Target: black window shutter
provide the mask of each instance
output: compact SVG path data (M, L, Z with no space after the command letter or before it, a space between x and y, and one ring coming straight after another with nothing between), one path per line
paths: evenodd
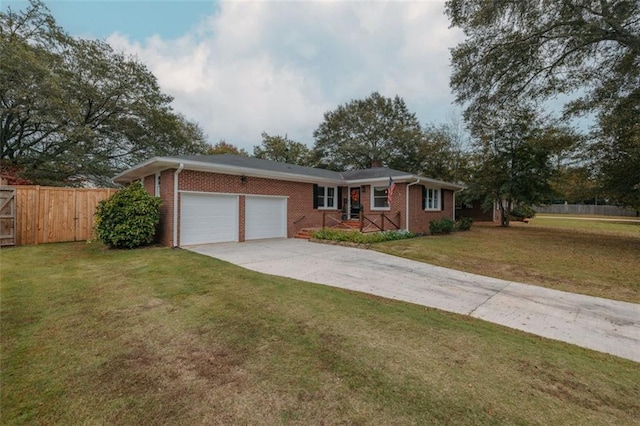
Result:
M423 184L422 186L422 209L424 210L426 206L426 188Z
M342 194L342 187L338 187L337 191L337 195L338 199L337 206L338 209L342 209L343 205Z
M440 189L441 208L441 210L444 210L445 206L444 194L444 190L442 189Z
M316 209L318 208L318 186L319 185L315 184L313 186L313 208Z

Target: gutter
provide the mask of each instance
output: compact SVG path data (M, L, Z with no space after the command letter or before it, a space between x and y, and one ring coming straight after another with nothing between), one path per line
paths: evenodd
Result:
M178 185L178 177L180 173L184 168L184 163L180 163L179 167L178 167L174 173L174 180L173 203L173 246L174 248L178 246L178 241L177 243L178 235Z
M406 231L409 231L409 187L417 184L421 182L421 181L422 180L418 179L414 182L406 185L406 204L405 217L406 215L405 222L405 227Z
M344 179L345 184L351 186L351 185L355 186L365 184L388 183L390 177L392 178L394 182L399 183L406 181L408 181L412 178L414 178L414 175L402 175L398 176L386 176L372 178L354 179Z

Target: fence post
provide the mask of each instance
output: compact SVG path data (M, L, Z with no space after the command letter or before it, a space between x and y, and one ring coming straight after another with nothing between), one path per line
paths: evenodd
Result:
M78 204L78 195L77 197L78 190L74 190L76 191L73 191L74 196L73 205L73 226L74 228L73 233L73 237L74 237L73 241L78 241L78 234L79 220L78 213L79 209Z
M40 191L40 187L38 184L35 189L36 208L33 217L33 228L35 231L34 235L35 235L34 243L37 245L40 243L41 221L40 223L41 210ZM43 218L44 216L43 212L42 214Z

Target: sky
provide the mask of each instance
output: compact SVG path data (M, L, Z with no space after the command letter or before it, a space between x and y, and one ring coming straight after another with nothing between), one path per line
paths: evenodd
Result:
M261 142L261 132L283 136L313 146L313 132L323 120L324 114L354 99L362 99L377 91L387 97L401 96L423 125L445 123L460 116L461 108L453 103L454 98L449 88L450 62L449 50L464 39L460 30L450 29L444 10L444 0L384 1L349 1L307 0L290 1L98 0L44 0L59 25L75 37L104 39L115 49L135 55L157 78L162 90L173 97L173 109L202 126L211 144L224 140L250 152ZM0 0L0 8L23 9L27 4L26 0Z

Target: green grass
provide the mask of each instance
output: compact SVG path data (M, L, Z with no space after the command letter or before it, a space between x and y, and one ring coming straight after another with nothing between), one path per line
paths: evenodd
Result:
M557 215L543 214L539 214L531 221L531 225L535 227L555 228L559 228L567 230L572 229L582 232L593 233L602 233L640 238L640 218L630 217L584 216L564 217Z
M640 416L640 370L637 363L530 335L466 317L399 302L252 272L217 260L179 250L155 248L113 252L98 244L73 243L22 247L1 251L1 411L3 424L333 424L634 424Z
M408 240L376 244L373 248L380 251L432 264L483 275L553 288L561 290L636 303L640 302L640 222L608 222L593 220L554 219L546 217L533 219L529 224L514 222L510 228L503 228L494 225L474 226L467 232L460 232L447 236L430 236Z

